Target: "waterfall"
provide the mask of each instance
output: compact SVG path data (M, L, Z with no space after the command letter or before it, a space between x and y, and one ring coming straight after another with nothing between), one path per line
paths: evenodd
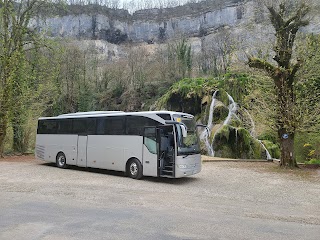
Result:
M215 153L209 140L211 135L212 125L213 113L215 105L216 97L218 90L213 93L212 100L210 107L209 116L207 125L207 129L201 134L201 139L204 140L208 153L210 156L214 156ZM223 124L224 125L229 124L230 120L231 120L232 116L236 116L237 106L237 105L231 95L227 93L227 94L229 101L229 105L228 107L229 111L228 115ZM213 137L213 141L215 137L215 136L219 131L221 129L218 129L215 133ZM208 131L209 129L209 133Z
M255 124L251 115L246 108L243 108L246 113L249 117L250 123L251 121L251 126L250 135L255 138L256 133L255 132Z
M225 125L229 124L232 117L232 116L236 116L235 114L237 110L237 105L232 97L227 93L229 101L229 105L228 107L229 111L228 115L223 124L224 125Z
M255 124L250 114L247 110L247 109L244 108L245 111L249 117L249 118L251 122L251 128L250 135L254 138L256 138L255 133ZM266 152L266 154L267 160L272 160L272 157L270 153L261 140L258 140L258 141L263 148Z
M273 159L269 152L261 140L258 140L259 142L266 152L267 161L268 160L272 160Z
M212 142L210 142L211 134L213 126L212 122L213 120L213 113L215 108L216 100L216 96L219 90L217 90L213 93L212 98L212 100L210 105L209 112L208 120L206 129L201 133L200 137L203 142L204 142L209 156L213 156L216 154L215 153L212 146ZM220 128L216 130L212 141L214 141L216 133L217 134L221 129L223 125L224 126L230 124L232 117L239 119L237 115L238 106L230 94L227 93L228 98L229 102L228 109L229 110L228 115L224 121L222 126ZM244 110L249 117L249 118L251 125L250 135L254 138L255 138L255 124L249 112L244 108ZM265 151L266 153L267 160L271 160L273 158L272 157L267 149L260 139L258 140L261 145ZM235 140L237 146L238 144L238 130L239 129L235 128L235 135L236 133Z
M214 108L216 99L216 96L218 92L218 90L213 93L213 94L211 103L210 108L208 121L207 126L209 129L210 130L212 129L212 125L213 115Z
M209 139L211 135L212 125L214 107L215 107L216 96L218 92L218 90L214 92L212 96L212 100L211 102L209 114L207 126L207 130L206 128L202 133L200 137L204 141L209 155L212 156L214 155L214 151L210 142Z

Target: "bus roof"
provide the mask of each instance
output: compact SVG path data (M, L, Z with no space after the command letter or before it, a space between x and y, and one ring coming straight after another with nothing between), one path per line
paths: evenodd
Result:
M119 113L123 113L123 111L91 111L87 112L81 112L71 113L58 115L61 116L77 116L92 115L107 114Z
M194 116L190 114L186 113L170 111L166 111L162 110L164 111L154 111L134 112L113 111L99 111L81 112L65 114L60 115L52 117L40 117L39 120L52 119L58 119L73 118L94 117L115 116L125 116L130 115L145 116L155 114L162 114L179 115L183 117L189 118L193 118Z

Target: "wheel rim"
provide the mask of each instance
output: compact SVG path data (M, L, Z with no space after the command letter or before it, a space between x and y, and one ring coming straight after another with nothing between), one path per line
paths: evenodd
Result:
M137 175L138 171L138 167L136 163L134 162L130 164L130 174L133 176Z
M62 166L65 164L65 157L62 155L58 157L58 163L61 167Z

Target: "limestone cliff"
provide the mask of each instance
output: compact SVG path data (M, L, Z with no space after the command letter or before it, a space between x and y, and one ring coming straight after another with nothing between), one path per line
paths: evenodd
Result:
M265 21L267 17L266 13L257 11L257 3L253 0L217 0L215 1L205 1L199 4L186 4L188 5L167 9L158 9L140 10L131 15L126 10L112 10L104 7L92 5L86 6L71 6L63 12L61 12L54 17L43 19L35 19L32 24L34 27L46 33L48 36L66 38L76 40L99 41L92 43L105 49L102 54L107 55L107 59L114 57L120 57L125 53L125 49L117 47L123 43L130 43L161 44L171 39L183 37L189 38L195 52L199 52L205 48L206 42L213 42L219 33L227 31L231 38L235 39L248 49L257 42L265 41L271 37L271 30L266 27ZM317 13L313 18L311 24L304 31L320 33L320 17ZM117 48L115 52L109 48L113 49Z

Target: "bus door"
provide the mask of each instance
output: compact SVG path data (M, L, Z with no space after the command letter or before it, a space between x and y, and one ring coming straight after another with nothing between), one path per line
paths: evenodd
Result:
M78 135L77 152L77 166L83 167L87 167L87 148L88 136L82 135Z
M159 176L171 177L175 177L175 148L176 150L175 143L175 130L173 125L164 125L162 126L158 126L157 129L158 156L159 172Z
M156 127L146 127L145 129L144 127L143 140L143 155L142 159L143 163L143 175L146 176L158 176L158 149L157 138L156 134L157 130Z

